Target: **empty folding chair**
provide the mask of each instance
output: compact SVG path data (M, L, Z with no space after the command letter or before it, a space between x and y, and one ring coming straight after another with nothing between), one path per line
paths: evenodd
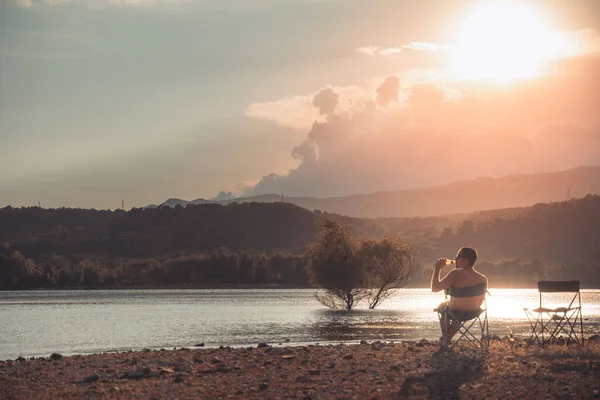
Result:
M571 343L584 344L582 315L581 310L580 281L538 281L539 303L539 307L534 309L523 308L531 326L531 334L527 344L537 343L542 346L551 343ZM562 293L569 294L563 302L564 306L550 308L544 307L543 302L544 295L550 293Z

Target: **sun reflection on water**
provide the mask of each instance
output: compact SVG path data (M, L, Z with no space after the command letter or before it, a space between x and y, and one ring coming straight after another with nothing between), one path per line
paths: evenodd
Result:
M434 293L425 289L402 289L377 309L373 310L362 308L350 310L315 310L316 321L313 327L313 335L327 341L349 341L362 339L407 340L418 338L424 338L435 341L439 335L439 327L438 314L432 310L445 299L443 293ZM488 318L490 325L490 333L503 337L511 333L518 337L528 337L530 330L530 326L523 307L534 308L539 307L539 292L534 289L516 289L498 288L491 290L487 298ZM584 318L584 330L588 335L597 332L600 315L600 292L596 290L588 290L581 293ZM547 307L556 307L568 305L574 294L560 294L550 293L543 296L543 304Z
M433 310L444 298L443 293L433 293L428 289L401 289L374 311L363 306L351 311L327 309L315 299L313 289L212 290L82 291L29 291L0 293L0 342L0 359L15 358L19 355L34 356L46 355L56 351L74 354L132 348L155 348L192 345L202 341L207 347L232 346L251 346L263 341L293 345L318 342L323 343L372 341L376 340L401 341L425 339L436 341L440 334L438 315ZM515 336L526 337L531 329L522 307L536 308L539 304L538 290L492 288L487 299L490 333L502 337L512 332ZM581 291L583 326L585 336L600 333L600 289ZM551 307L570 301L569 294L544 294L544 305Z
M494 288L486 298L488 313L489 318L508 320L527 320L524 308L535 308L539 306L539 292L535 289L524 289ZM434 293L421 289L401 289L397 295L382 306L387 310L397 310L401 312L411 314L411 320L428 319L437 319L433 309L445 299L443 293ZM581 294L582 308L584 315L596 317L600 316L600 292L596 290L582 290ZM573 297L574 293L543 293L543 307L562 307L567 306Z

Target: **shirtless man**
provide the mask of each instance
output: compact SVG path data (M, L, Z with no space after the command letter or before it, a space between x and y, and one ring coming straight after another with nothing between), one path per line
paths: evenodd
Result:
M431 282L431 291L436 292L447 289L451 286L457 288L466 288L478 285L485 285L485 290L483 290L481 295L470 297L460 297L450 296L449 306L450 310L456 317L460 318L459 315L464 315L468 316L480 308L484 300L488 285L487 277L479 272L475 271L474 266L478 256L476 251L472 248L466 247L462 247L458 252L455 259L455 263L456 267L449 272L441 281L440 278L440 272L447 264L447 258L440 258L436 263L433 272ZM448 332L448 344L458 330L458 324L450 318L441 318L441 329ZM438 308L440 310L447 305L443 303Z

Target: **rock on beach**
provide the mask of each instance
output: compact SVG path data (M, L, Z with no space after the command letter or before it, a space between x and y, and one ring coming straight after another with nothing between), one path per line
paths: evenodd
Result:
M129 352L55 358L50 364L43 358L0 363L0 399L111 398L162 398L245 399L284 398L316 399L341 398L374 399L409 398L600 398L600 342L591 341L584 346L550 346L544 349L522 345L514 346L501 341L493 341L489 354L463 349L441 352L435 344L423 340L418 342L396 343L375 342L368 345L313 345L290 347L262 347Z

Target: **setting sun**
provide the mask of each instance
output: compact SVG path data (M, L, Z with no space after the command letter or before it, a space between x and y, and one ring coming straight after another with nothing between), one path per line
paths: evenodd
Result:
M365 398L596 398L600 400L600 131L600 0L0 0L0 398L196 398L261 400L272 397Z
M552 29L544 12L524 3L495 1L476 4L459 24L457 32L452 62L455 75L460 79L479 79L505 81L522 78L538 77L542 73L549 60L568 54L569 47L565 37L559 32Z

